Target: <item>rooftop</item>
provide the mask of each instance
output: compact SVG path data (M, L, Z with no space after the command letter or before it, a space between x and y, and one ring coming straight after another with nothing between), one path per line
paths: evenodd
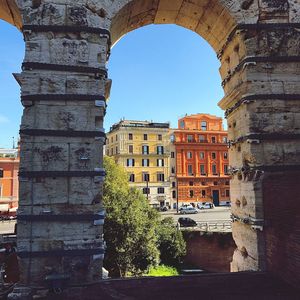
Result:
M202 117L203 117L216 120L222 120L222 118L220 117L218 117L214 115L202 113L197 113L199 114L186 115L183 117L179 119L189 118L198 119Z
M162 123L150 121L129 120L122 120L117 123L113 124L111 128L110 127L110 132L118 129L122 127L141 128L163 128L167 129L170 128L170 123Z
M18 149L10 149L0 148L0 158L4 158L2 157L9 158L14 158L18 157Z

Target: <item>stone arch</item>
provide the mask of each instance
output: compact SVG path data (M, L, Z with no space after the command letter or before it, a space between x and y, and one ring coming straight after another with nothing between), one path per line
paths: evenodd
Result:
M234 221L233 234L237 247L233 257L232 271L257 270L277 270L274 262L286 249L287 243L275 252L272 243L274 238L278 244L281 238L274 236L274 228L265 226L270 220L279 218L279 214L272 211L271 201L279 197L268 192L272 184L284 173L288 176L291 194L295 193L295 180L299 180L299 165L293 166L299 159L293 140L297 138L299 131L294 129L299 111L289 118L286 113L291 110L300 98L299 90L297 86L299 70L298 64L300 52L297 48L299 44L299 16L297 16L300 6L296 1L281 0L277 1L262 0L252 1L226 1L222 0L204 1L169 1L165 0L155 1L124 0L116 3L110 16L112 21L111 26L112 44L128 32L148 24L176 24L194 31L204 38L216 52L221 62L220 70L225 96L218 105L226 111L229 128L230 150L230 161L233 177L230 190L233 198L242 199L247 205L240 206L233 204L232 210ZM289 160L284 154L286 145L290 145L292 153ZM271 107L272 103L282 108L275 112ZM296 213L292 213L295 224L298 217ZM283 69L288 70L289 78L284 75ZM292 231L296 236L296 225ZM284 89L292 84L292 88ZM275 203L281 208L281 203ZM289 267L294 270L292 263ZM265 106L269 107L261 110Z
M220 51L220 47L224 44L227 37L236 25L236 21L227 9L217 0L197 1L193 2L185 1L156 1L150 0L142 1L135 0L131 1L122 1L126 4L117 13L112 16L112 22L111 31L113 44L120 38L128 32L143 26L151 24L175 24L184 27L197 33L201 36L213 47L216 52Z
M175 1L159 0L161 1L149 0L142 1L136 0L125 0L117 2L119 3L110 16L111 20L111 25L110 29L112 44L116 43L117 41L129 32L144 26L152 24L173 24L181 26L193 31L198 34L207 41L216 53L221 63L220 72L223 81L223 85L225 96L222 103L228 99L233 100L239 98L241 89L248 89L244 84L240 71L236 74L236 67L242 62L252 49L246 45L246 41L239 28L248 22L257 22L259 18L257 1L227 1L217 0L191 1L183 0ZM249 232L251 237L245 238L241 235L250 229L247 227L239 228L241 224L235 224L233 235L237 245L232 266L232 270L238 271L247 270L265 270L264 251L262 240L262 236L258 233ZM231 151L230 160L233 165L244 165L236 152ZM256 207L259 200L252 206L252 210L247 212L255 216L263 217L262 211L257 214ZM239 127L231 138L242 135ZM245 257L244 253L245 249L250 252L249 256ZM245 214L245 212L235 211L240 216ZM241 191L237 191L238 197Z
M15 1L16 0L0 0L0 18L16 27L20 30L21 30L22 26L22 20L21 13L17 4Z
M28 285L41 285L48 274L69 274L71 283L91 283L99 279L105 245L102 236L102 185L104 174L102 167L102 151L105 138L102 125L106 106L105 101L109 92L106 66L110 45L128 31L150 23L174 23L195 30L207 40L216 51L221 62L220 70L225 96L219 104L226 112L229 128L230 164L233 177L231 185L232 199L243 199L247 205L233 205L233 235L238 247L233 256L232 271L267 270L295 283L300 280L299 267L299 206L294 200L287 211L280 198L286 197L292 199L299 197L297 187L300 177L299 152L300 88L299 81L300 5L298 1L280 0L152 0L119 0L43 1L19 1L24 22L24 34L26 50L22 73L19 77L24 108L21 130L20 208L19 213L18 240L23 271L22 282ZM21 27L5 9L6 15L2 17ZM290 243L297 251L288 251ZM286 226L278 226L287 219ZM279 184L284 177L284 187ZM274 263L278 258L281 263Z

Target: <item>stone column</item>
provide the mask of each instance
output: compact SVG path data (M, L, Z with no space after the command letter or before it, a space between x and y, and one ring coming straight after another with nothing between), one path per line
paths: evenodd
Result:
M21 86L21 97L24 110L20 132L21 138L20 196L18 215L18 234L17 238L18 254L20 258L21 282L28 286L58 286L93 283L101 279L104 250L103 232L102 228L104 216L102 204L102 188L104 176L102 153L105 137L103 122L106 108L107 80L107 72L105 67L110 45L110 36L105 12L71 1L20 1L23 19L23 28L26 50L22 71L16 77Z
M299 45L300 39L299 24L289 23L286 18L289 12L287 1L261 1L260 22L257 24L242 24L237 26L220 53L222 64L221 72L226 96L220 103L221 108L226 109L230 144L229 156L233 178L231 182L231 193L233 222L233 235L237 246L231 267L233 271L256 270L263 270L274 271L274 264L281 254L288 256L287 248L289 237L284 243L280 245L279 231L275 232L277 227L276 222L291 218L295 221L299 216L299 210L285 209L284 202L291 197L295 198L295 176L299 178L300 164L299 142L300 124L300 93L299 76L300 72ZM296 230L288 226L285 230L286 237ZM280 202L274 191L282 197ZM285 184L281 186L282 178L285 178ZM289 211L289 218L283 210ZM285 264L293 264L286 259ZM291 205L289 200L286 205ZM277 246L271 245L275 242Z

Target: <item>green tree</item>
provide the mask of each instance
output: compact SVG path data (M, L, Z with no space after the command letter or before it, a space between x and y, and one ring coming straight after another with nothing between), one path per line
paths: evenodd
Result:
M112 158L104 157L104 165L107 175L104 183L103 200L107 213L104 228L104 238L107 244L107 248L104 262L104 266L108 269L111 277L122 277L129 274L133 275L137 275L141 274L151 266L157 265L159 261L159 251L157 247L157 239L156 230L158 222L158 214L149 205L147 201L140 191L130 188L128 182L128 176L125 170L121 166L117 165Z
M182 259L186 253L186 244L181 231L177 230L177 229L174 223L174 219L172 217L168 217L161 220L159 225L157 226L158 246L160 253L160 262L165 265L172 266L178 266L182 260Z

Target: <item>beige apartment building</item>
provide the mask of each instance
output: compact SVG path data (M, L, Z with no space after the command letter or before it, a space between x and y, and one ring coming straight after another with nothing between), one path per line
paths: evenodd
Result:
M172 170L173 172L172 179L175 175L175 170L170 168L170 127L169 123L158 123L143 121L122 120L113 125L107 135L106 147L105 154L114 157L117 163L127 169L130 186L139 188L148 199L151 205L159 207L168 206L172 206L172 201L171 184L170 179Z

